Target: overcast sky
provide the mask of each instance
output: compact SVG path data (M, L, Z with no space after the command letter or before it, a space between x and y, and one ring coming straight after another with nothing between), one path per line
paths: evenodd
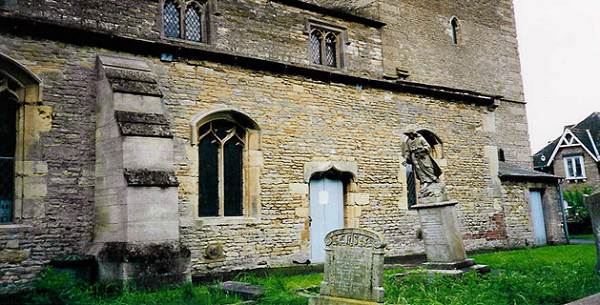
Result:
M527 108L532 153L536 152L561 134L565 125L577 123L595 111L600 111L600 0L514 0L521 62Z

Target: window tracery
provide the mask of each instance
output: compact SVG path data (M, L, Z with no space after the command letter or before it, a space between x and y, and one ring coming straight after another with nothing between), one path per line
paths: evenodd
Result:
M202 125L199 130L199 217L222 216L243 216L243 169L246 131L234 122L223 120L215 120Z
M343 54L342 50L343 42L343 29L339 29L332 26L328 26L323 24L313 24L312 22L317 23L317 20L309 20L308 26L309 30L309 45L308 49L309 53L309 59L312 64L327 66L337 68L341 68L343 64Z
M199 1L181 2L174 0L165 0L163 7L163 26L164 36L168 38L173 38L182 39L195 42L207 42L208 32L208 2L204 1L200 2Z

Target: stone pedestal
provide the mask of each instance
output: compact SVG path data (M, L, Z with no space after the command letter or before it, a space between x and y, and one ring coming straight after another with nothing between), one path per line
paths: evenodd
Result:
M460 274L472 270L477 270L481 272L489 271L488 266L476 265L473 260L467 259L461 234L458 225L458 219L456 213L456 209L457 201L446 201L437 203L425 204L421 204L413 206L417 210L419 215L422 233L428 262L424 264L427 269L438 272L448 274Z
M592 195L584 197L584 203L589 212L592 222L593 232L595 236L597 257L596 272L600 274L600 212L600 192L599 192Z

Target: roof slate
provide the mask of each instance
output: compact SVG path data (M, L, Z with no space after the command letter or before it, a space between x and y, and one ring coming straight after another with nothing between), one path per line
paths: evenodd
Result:
M504 162L500 162L499 167L499 177L503 180L513 180L524 181L522 180L531 181L554 181L564 178L550 174L526 168L519 167L508 164Z

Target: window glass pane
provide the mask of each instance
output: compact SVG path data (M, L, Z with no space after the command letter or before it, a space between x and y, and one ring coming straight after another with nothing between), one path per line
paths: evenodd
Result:
M572 158L568 158L566 159L567 167L567 177L573 177L575 176L574 171L573 161Z
M574 157L573 160L575 164L575 176L577 177L581 177L583 176L582 163L582 158L580 157Z
M320 32L318 31L313 31L310 35L309 55L310 55L311 62L314 64L322 64L321 59L321 47L322 37Z
M337 52L336 54L337 40L335 36L336 35L330 34L326 36L325 47L325 65L333 67L337 67Z
M224 143L224 216L242 216L242 202L243 194L242 185L243 181L242 174L243 170L242 163L244 144L237 138L235 137Z
M16 133L16 109L17 104L0 94L0 182L0 223L10 223L12 219L14 195L14 177Z
M415 177L412 165L407 163L406 167L407 193L408 203L408 207L410 207L416 204L417 204L416 184Z
M456 44L458 43L458 20L455 18L453 18L451 22L452 38L453 43Z
M195 41L199 42L202 41L202 31L201 16L197 7L193 5L188 7L186 11L185 22L185 32L187 40Z
M172 37L177 38L181 37L180 32L180 12L177 6L174 1L170 1L166 0L164 7L163 17L164 23L164 32L166 37Z
M209 134L200 140L199 147L199 216L219 216L218 181L218 153L219 141L211 134Z

